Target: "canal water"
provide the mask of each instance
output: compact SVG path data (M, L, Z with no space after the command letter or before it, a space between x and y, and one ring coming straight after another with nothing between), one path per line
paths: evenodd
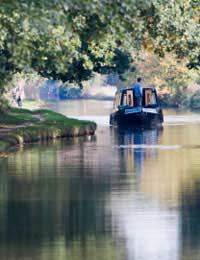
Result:
M84 119L96 120L98 128L95 136L56 141L40 144L28 145L16 151L11 152L8 158L0 158L0 260L6 260L123 260L191 260L200 259L200 114L196 114L187 112L165 111L165 121L163 129L129 130L121 130L112 128L108 125L109 120L108 116L112 107L112 101L99 101L84 100L80 101L65 101L48 105L53 109L66 115Z

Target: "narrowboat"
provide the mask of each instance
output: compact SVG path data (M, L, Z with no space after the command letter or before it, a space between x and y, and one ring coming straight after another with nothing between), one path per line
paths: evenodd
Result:
M142 126L161 126L163 122L163 113L158 101L156 89L152 87L143 87L142 92L141 102L141 106L137 106L136 98L134 94L134 87L126 87L116 92L115 97L114 103L113 110L110 116L110 125L135 127Z

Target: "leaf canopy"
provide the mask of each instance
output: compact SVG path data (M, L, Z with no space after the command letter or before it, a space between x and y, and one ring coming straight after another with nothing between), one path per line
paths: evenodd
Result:
M144 48L162 56L167 52L174 52L178 58L187 57L190 61L190 67L198 67L200 63L200 2L193 0L123 0L28 0L1 0L0 17L0 79L1 89L4 89L5 81L18 71L34 71L45 77L64 81L77 82L80 86L82 81L90 78L93 72L106 73L114 71L121 75L132 66L132 56L136 55L138 50Z

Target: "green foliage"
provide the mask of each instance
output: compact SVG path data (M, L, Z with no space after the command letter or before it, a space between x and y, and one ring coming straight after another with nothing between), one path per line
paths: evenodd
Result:
M116 0L38 0L1 0L0 17L0 94L4 93L6 84L16 72L30 72L34 71L44 77L65 82L74 82L82 87L82 81L90 79L94 72L103 73L117 72L121 75L131 67L132 60L130 53L136 54L136 50L143 48L163 56L167 52L174 52L179 59L187 56L190 61L188 67L199 67L200 39L200 32L199 15L200 5L199 1L189 0L168 1L164 0L126 0L122 1Z
M154 38L153 43L155 51L162 56L166 52L174 52L180 58L187 56L192 60L196 58L200 51L199 47L200 37L199 12L200 5L199 1L189 0L180 0L176 1L172 0L168 1L161 1L157 0L159 1L154 1L154 11L153 16L148 18L148 29L149 36Z
M176 55L170 54L165 55L162 59L156 56L156 55L145 51L139 53L138 57L135 61L135 65L136 69L135 73L132 73L131 78L133 83L138 75L142 75L144 86L154 86L158 89L159 96L163 103L163 105L173 106L177 106L186 105L186 97L190 95L190 91L188 90L188 86L193 83L194 80L197 76L197 71L192 71L187 69L186 65L188 61L187 59L177 59ZM128 78L130 81L130 74ZM127 82L130 84L132 82Z
M81 89L78 87L68 84L63 84L65 85L61 85L59 88L59 94L60 98L77 98L81 96Z
M197 91L192 95L190 99L189 106L192 110L200 110L200 90Z
M114 26L113 21L124 17L125 7L121 9L121 4L113 2L83 1L48 1L44 0L40 1L28 1L18 0L16 1L2 1L0 13L0 26L1 30L0 47L3 57L1 60L4 64L0 67L4 69L0 77L3 81L7 71L12 74L21 71L30 72L34 70L44 77L57 80L75 82L82 86L82 81L87 80L91 77L93 71L104 73L114 70L120 73L130 65L130 55L124 55L125 50L121 43L119 45L119 30L118 25ZM124 67L118 60L124 61ZM113 18L111 24L110 21L111 16Z
M198 76L195 81L199 86L200 84L200 77Z
M4 96L3 94L1 97L0 95L0 111L1 115L5 115L3 114L8 110L9 106L8 101Z

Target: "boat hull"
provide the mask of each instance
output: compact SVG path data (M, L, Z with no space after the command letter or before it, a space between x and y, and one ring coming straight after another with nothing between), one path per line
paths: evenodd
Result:
M163 114L161 109L158 109L154 112L146 112L142 110L140 112L128 113L124 112L126 111L117 111L111 114L110 117L110 123L111 125L124 126L138 127L139 126L161 126L163 122Z

